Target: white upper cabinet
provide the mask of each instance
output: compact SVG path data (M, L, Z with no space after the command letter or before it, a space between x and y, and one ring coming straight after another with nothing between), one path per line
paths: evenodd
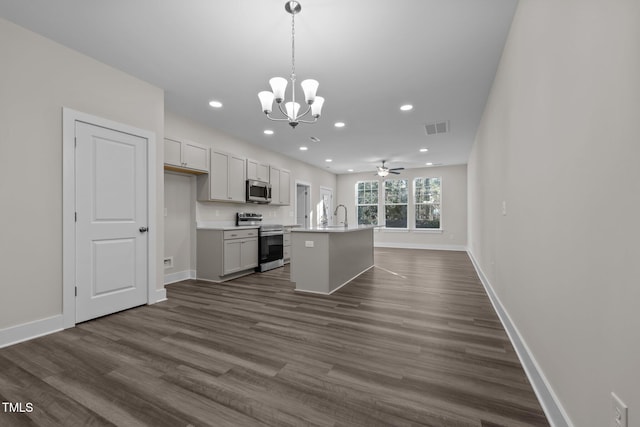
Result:
M175 171L198 174L209 173L209 147L189 141L181 141L170 139L164 139L164 161L165 169Z
M291 175L290 171L274 166L270 166L270 183L272 187L272 198L271 205L290 205L290 199Z
M246 159L243 157L213 149L211 149L210 161L211 167L210 173L206 176L198 177L197 183L198 189L198 200L210 200L243 203L246 201L245 194L245 163Z
M260 163L259 161L251 159L246 159L246 178L265 182L269 182L269 164Z

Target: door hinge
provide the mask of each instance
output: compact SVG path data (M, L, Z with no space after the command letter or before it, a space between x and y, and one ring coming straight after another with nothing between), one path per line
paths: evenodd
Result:
M75 290L75 295L77 298L77 293L78 289L76 285Z
M77 212L73 213L75 214L75 222L77 222Z
M77 137L74 137L74 147L77 147Z

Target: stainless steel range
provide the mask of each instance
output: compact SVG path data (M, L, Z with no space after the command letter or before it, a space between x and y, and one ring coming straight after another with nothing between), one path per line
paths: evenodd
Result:
M284 227L280 224L269 224L267 225L262 225L259 229L259 266L257 270L261 272L284 266L283 253Z

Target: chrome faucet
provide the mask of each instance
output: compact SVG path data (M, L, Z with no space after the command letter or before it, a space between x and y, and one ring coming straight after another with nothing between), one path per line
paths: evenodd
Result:
M347 216L347 209L345 205L343 204L339 204L336 208L333 215L337 217L338 211L339 208L342 207L344 208L344 213L345 211L344 218L344 226L347 227L348 227Z

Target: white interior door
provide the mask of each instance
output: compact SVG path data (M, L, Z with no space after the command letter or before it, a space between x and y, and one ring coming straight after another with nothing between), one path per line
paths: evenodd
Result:
M75 158L76 194L76 321L80 322L147 303L148 283L148 234L147 142L145 138L76 121L76 154Z

